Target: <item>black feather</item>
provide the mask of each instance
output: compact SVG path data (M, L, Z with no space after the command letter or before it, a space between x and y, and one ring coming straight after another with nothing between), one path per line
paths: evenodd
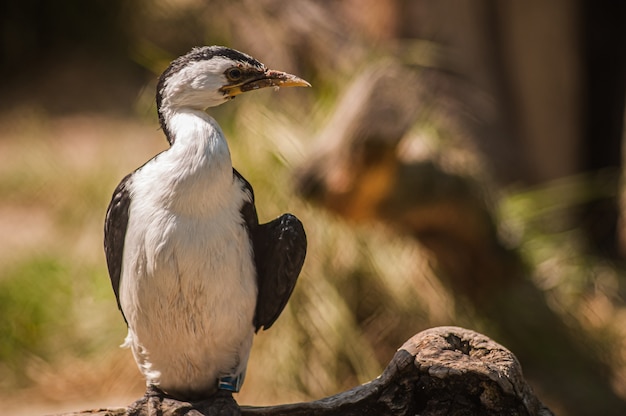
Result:
M285 214L266 224L259 224L255 206L252 186L234 169L234 176L239 179L252 196L251 202L245 203L241 210L242 215L248 229L253 247L257 276L258 293L254 319L255 330L270 328L282 312L295 287L297 279L304 263L307 245L306 235L302 224L293 214Z
M107 264L111 282L116 298L118 306L126 322L121 306L119 296L119 287L122 265L125 238L129 217L130 195L127 186L132 174L128 174L120 183L115 190L111 201L107 210L104 231L104 245Z

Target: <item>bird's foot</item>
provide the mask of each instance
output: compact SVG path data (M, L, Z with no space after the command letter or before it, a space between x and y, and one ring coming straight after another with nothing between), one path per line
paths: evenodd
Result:
M223 390L220 390L207 399L201 401L193 402L194 409L198 410L202 416L240 416L241 412L239 406L233 397L232 392Z
M177 400L167 395L155 386L148 386L145 395L140 399L131 404L127 409L126 416L240 416L240 409L233 397L231 392L221 390L206 399L191 402Z
M130 405L128 407L126 412L127 416L160 416L163 414L162 409L163 400L165 399L165 394L155 386L149 385L144 396Z

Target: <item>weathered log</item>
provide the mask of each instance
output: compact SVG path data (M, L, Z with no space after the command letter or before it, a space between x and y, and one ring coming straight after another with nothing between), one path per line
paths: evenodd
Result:
M220 415L269 416L285 415L290 416L320 416L416 415L429 416L450 415L526 415L549 416L553 413L543 405L523 378L521 366L513 353L484 335L458 327L437 327L419 333L407 341L397 352L381 376L370 382L330 397L310 402L263 407L243 406L239 409L232 397L222 395L196 403L182 402L161 396L152 391L128 408L90 410L62 415L65 416L94 415L100 416L143 415L183 416Z

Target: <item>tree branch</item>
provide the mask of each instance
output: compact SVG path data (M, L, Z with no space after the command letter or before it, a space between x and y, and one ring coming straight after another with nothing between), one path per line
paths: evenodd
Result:
M368 383L330 397L310 402L263 407L243 406L239 408L230 396L220 395L200 402L190 403L162 397L151 391L128 408L90 410L62 415L67 416L90 415L94 416L149 415L177 416L224 415L261 416L327 416L412 415L433 416L446 415L450 416L474 414L485 415L500 415L504 414L549 416L553 413L540 402L524 379L520 364L512 353L484 335L458 327L437 327L419 333L407 341L397 352L381 376Z

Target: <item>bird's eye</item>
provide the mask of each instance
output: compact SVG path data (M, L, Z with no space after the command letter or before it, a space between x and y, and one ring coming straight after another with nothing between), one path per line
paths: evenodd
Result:
M237 68L232 68L226 71L226 77L231 81L237 81L241 79L243 75L241 69Z

